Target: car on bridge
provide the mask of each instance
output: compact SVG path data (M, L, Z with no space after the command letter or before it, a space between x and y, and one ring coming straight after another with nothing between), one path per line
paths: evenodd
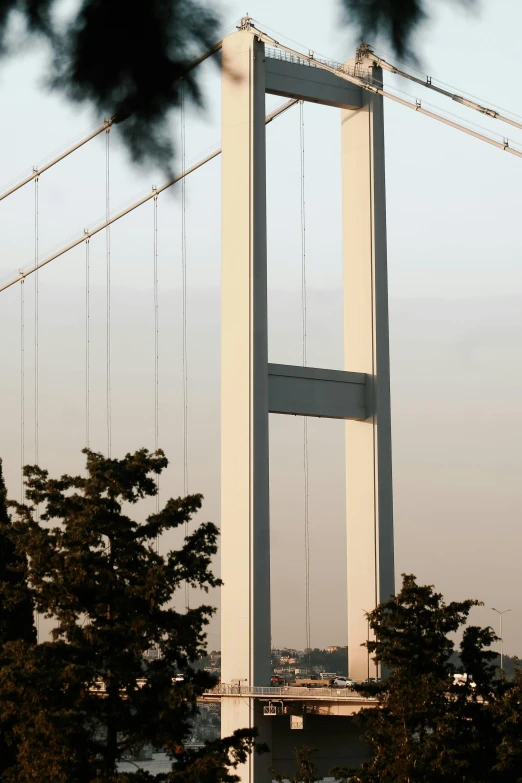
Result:
M338 688L353 688L357 684L356 681L343 676L338 676L333 679L330 682L331 687Z
M473 679L472 675L465 673L454 673L453 676L453 684L462 686L469 685L470 689L475 689L477 686Z

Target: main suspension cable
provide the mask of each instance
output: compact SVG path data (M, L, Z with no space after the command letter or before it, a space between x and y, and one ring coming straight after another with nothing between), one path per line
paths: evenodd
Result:
M107 438L107 453L109 458L111 457L112 439L111 404L111 268L110 245L110 127L107 127L106 132L106 231L105 235L106 239L106 416Z
M25 270L20 268L18 275L0 285L0 293L36 271L36 268L41 268L57 258L63 255L83 242L87 236L92 237L145 203L182 180L187 176L220 155L222 151L219 147L198 161L154 191L143 196L96 226L84 231L80 236L56 250L37 264ZM298 99L290 99L265 116L266 125L298 103Z
M303 367L307 366L307 296L306 273L306 244L305 193L305 148L304 125L304 102L300 100L300 187L301 227L301 295L302 317L302 361ZM310 542L309 519L309 471L308 448L308 418L303 416L303 461L304 483L304 535L305 557L305 609L306 647L308 651L308 668L310 674L311 628L310 591Z
M182 278L182 373L183 389L182 393L183 415L183 491L185 498L188 494L188 373L187 350L187 274L186 251L186 188L185 177L181 182L181 256ZM181 137L180 141L181 151L181 168L185 171L186 161L185 103L185 81L181 82ZM185 581L185 606L188 610L190 598L188 581ZM185 539L188 535L188 522L185 522Z
M262 42L281 50L301 61L313 66L329 72L342 79L360 87L365 90L379 95L467 134L509 153L522 158L522 151L509 146L509 139L504 139L501 143L485 135L446 118L434 112L424 109L418 99L414 102L403 99L383 89L381 85L373 83L358 74L356 69L342 64L331 64L315 58L313 53L305 54L280 43L252 25L252 31Z
M39 166L39 175L53 166L97 136L113 124L119 120L116 116L105 120L102 126L98 126L86 135L54 157L48 162ZM195 68L222 48L223 40L222 37L217 43L197 56L185 66L184 71L185 75ZM0 201L25 185L35 178L34 170L33 173L23 178L8 186L5 191L0 193Z
M37 167L34 167L32 173L13 184L0 194L0 201L2 200L33 180L37 179L43 173L55 165L104 131L109 126L114 122L114 118L104 121L103 125L96 127L96 129L67 148L62 152L54 157L48 162Z
M522 130L522 122L516 120L507 116L494 108L485 106L471 99L440 87L432 82L432 77L428 76L423 79L417 77L412 74L398 68L375 54L370 47L365 47L364 52L376 65L389 72L395 74L438 93L468 108L472 109L492 118L511 125Z

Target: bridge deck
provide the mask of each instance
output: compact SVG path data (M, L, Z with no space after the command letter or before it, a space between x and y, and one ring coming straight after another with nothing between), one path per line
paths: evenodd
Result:
M240 697L257 700L261 702L280 702L291 711L296 707L305 708L306 711L318 714L343 715L352 715L361 709L373 706L377 703L375 697L367 697L348 689L344 689L325 687L252 687L222 684L204 693L201 698L200 702L220 702L224 699Z

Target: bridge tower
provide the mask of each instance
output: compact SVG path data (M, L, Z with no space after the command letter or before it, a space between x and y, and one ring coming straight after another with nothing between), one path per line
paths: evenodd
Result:
M359 680L368 675L368 657L362 645L367 639L365 612L394 592L392 493L383 114L382 98L318 68L273 57L246 18L239 31L224 38L222 89L222 282L221 543L223 580L221 619L222 682L249 687L270 685L270 624L269 412L346 419L346 469L349 674ZM267 341L267 279L265 101L266 92L341 108L342 147L345 370L337 371L269 364ZM258 726L259 739L275 749L274 720L263 715L262 705L253 697L222 698L222 735L228 735L238 728ZM251 757L240 773L244 783L267 783L269 766L277 760L269 754ZM363 58L356 66L382 82L382 71ZM316 737L307 742L316 746Z

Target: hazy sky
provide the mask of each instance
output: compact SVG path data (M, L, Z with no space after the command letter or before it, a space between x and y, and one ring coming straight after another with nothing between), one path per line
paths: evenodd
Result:
M400 106L386 103L386 135L395 518L397 574L411 571L452 599L476 596L486 604L473 614L476 622L497 624L491 607L512 609L505 622L505 652L522 653L522 602L520 598L522 423L522 243L519 226L522 161ZM220 167L219 158L187 179L189 426L189 489L206 494L202 518L219 521ZM113 306L113 456L153 443L153 215L150 203L115 225L111 231ZM80 246L40 272L40 462L53 473L80 471L85 440L85 327L84 248ZM339 110L307 104L305 113L310 365L342 368L342 289ZM421 72L522 115L519 80L522 7L513 0L484 0L475 16L455 4L437 4L437 15L417 39ZM300 362L299 112L293 109L268 127L269 360L284 363ZM312 645L346 643L343 423L311 419L309 427L312 612ZM305 646L302 419L271 416L271 459L273 644ZM48 93L42 82L46 53L33 45L0 66L1 131L0 180L6 184L101 119ZM160 361L161 381L160 442L172 462L162 484L162 498L182 491L180 189L159 199ZM40 178L40 252L42 256L105 214L104 139L100 137ZM340 24L338 3L262 0L247 7L260 26L337 61L352 56L355 46L352 28ZM0 446L10 495L20 497L20 286L0 294ZM105 452L105 239L102 234L91 241L91 447ZM0 280L32 260L34 252L34 190L28 186L0 204ZM187 120L187 161L195 160L220 140L220 84L216 67L204 65L206 112L191 112ZM137 170L129 162L114 130L111 134L111 204L114 209L166 179L163 172ZM25 283L26 462L34 460L33 344L34 280ZM518 133L387 74L386 84L515 140ZM246 9L233 1L223 6L224 27L233 26ZM209 646L219 646L219 624L212 622Z

